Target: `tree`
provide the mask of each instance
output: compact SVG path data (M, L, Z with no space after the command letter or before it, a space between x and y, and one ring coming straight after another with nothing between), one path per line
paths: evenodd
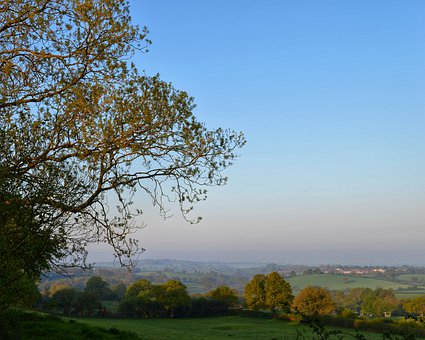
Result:
M86 285L84 291L95 295L101 300L109 300L117 298L107 282L103 280L100 276L92 276L86 283Z
M36 300L36 286L35 282L39 277L41 271L47 268L51 259L62 254L61 248L63 244L60 239L52 234L48 224L42 225L40 221L35 220L33 208L24 206L8 201L13 195L4 194L4 190L9 189L7 182L2 179L0 166L0 267L1 271L0 280L0 312L12 304L24 306L29 306Z
M125 297L127 298L137 296L140 294L145 294L149 292L150 292L152 284L147 280L145 279L141 279L128 286Z
M295 298L293 302L293 308L304 314L309 315L322 315L331 314L335 309L335 304L330 293L327 289L320 287L309 286L300 291L300 292Z
M244 294L245 302L248 308L251 308L257 310L267 308L266 301L265 282L266 284L266 275L262 274L257 274L246 285L244 289Z
M142 279L129 286L125 298L121 301L119 309L124 313L138 317L174 317L183 315L186 309L191 306L191 299L187 292L186 286L179 281L171 280L163 284L155 285L144 279Z
M212 298L210 299L215 300L221 302L223 305L224 310L228 310L230 308L236 306L239 302L238 294L237 291L227 286L220 286L215 289L207 293L206 296Z
M292 290L290 284L282 278L280 274L276 272L272 272L267 275L262 274L258 274L253 277L249 283L245 286L244 293L245 302L248 308L259 309L271 309L274 313L277 308L284 309L288 309L291 304L293 299Z
M375 316L384 316L385 313L391 313L397 307L398 301L394 294L393 289L386 289L378 288L365 297L362 303L361 307L361 311L363 314Z
M125 296L127 288L125 284L121 282L121 283L116 284L112 289L112 290L116 297L119 301L123 299Z
M339 312L345 309L348 309L359 314L361 310L361 305L366 297L370 295L373 291L369 288L353 288L351 289L347 289L344 291L340 291L334 292L334 300L336 304L337 311Z
M186 308L191 306L191 300L189 295L188 295L186 286L179 281L175 280L171 280L159 286L164 290L164 294L157 299L163 303L166 311L166 315L172 318L176 316L176 311Z
M141 208L132 208L132 197L137 189L148 195L161 214L166 216L168 201L176 201L184 217L194 223L199 220L190 216L192 204L205 199L207 194L205 187L226 184L226 178L222 173L236 157L235 150L245 143L243 135L222 129L210 130L195 119L193 98L155 76L140 75L130 59L135 52L145 51L150 42L146 37L148 32L131 24L128 6L126 0L27 0L17 1L5 0L0 7L0 208L4 217L0 224L0 263L4 264L11 251L17 254L17 261L10 265L9 272L34 279L43 270L61 265L85 265L86 247L91 242L106 242L111 245L121 263L131 265L131 260L144 249L130 236L137 226L134 217L142 213ZM30 245L22 244L20 235L32 235L24 241ZM117 202L117 208L108 206L108 202ZM1 281L0 296L5 288Z
M402 306L405 311L409 313L418 315L422 317L424 316L425 312L425 296L420 296L415 298L409 299L404 302Z
M276 272L272 272L267 275L265 283L265 298L266 304L274 313L276 309L290 310L289 309L293 301L292 289L290 285L280 274Z
M74 289L70 287L68 288L64 288L56 291L52 296L53 300L61 307L62 307L64 315L69 315L71 308L75 303L77 300L78 296L78 292Z
M97 295L92 292L81 292L78 296L75 305L75 309L77 313L81 316L85 315L90 316L94 314L94 312L102 307L102 305Z

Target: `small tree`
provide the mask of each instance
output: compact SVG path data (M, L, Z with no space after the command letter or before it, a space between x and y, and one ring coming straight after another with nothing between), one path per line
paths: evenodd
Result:
M99 276L92 276L86 283L86 285L84 291L95 295L101 300L109 300L115 298L115 295L109 286L110 285Z
M112 290L115 295L117 299L117 300L121 300L125 297L127 288L125 284L121 282L121 283L116 284L112 289Z
M81 316L86 315L90 316L94 314L94 312L102 307L102 305L99 299L97 294L95 294L92 292L83 292L78 295L78 297L75 306L76 311L77 311Z
M293 308L306 315L324 315L333 313L335 310L335 304L333 300L330 292L326 288L318 287L308 286L301 291L295 298L293 302Z
M214 300L218 301L222 303L225 310L227 310L231 307L236 306L239 302L238 294L237 291L227 286L221 286L207 293L206 296L209 297Z
M63 314L65 315L69 315L71 308L75 303L76 302L78 297L78 293L74 288L68 287L69 288L64 288L56 291L53 295L52 298L57 305L63 309Z

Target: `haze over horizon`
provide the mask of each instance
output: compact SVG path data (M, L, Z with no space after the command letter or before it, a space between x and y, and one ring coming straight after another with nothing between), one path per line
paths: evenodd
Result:
M135 56L135 63L149 75L160 73L162 79L195 97L197 118L210 128L222 127L244 132L247 140L240 157L228 171L229 181L226 186L209 190L208 200L195 205L193 216L203 216L202 223L192 225L183 220L175 205L170 204L170 218L164 221L146 197L136 195L134 202L145 212L140 220L148 225L136 234L146 251L141 258L170 258L206 261L246 261L302 264L425 265L425 49L425 1L405 1L259 1L132 0L130 4L133 22L149 28L152 43L148 53ZM98 246L91 248L90 259L97 261L111 259L110 250Z

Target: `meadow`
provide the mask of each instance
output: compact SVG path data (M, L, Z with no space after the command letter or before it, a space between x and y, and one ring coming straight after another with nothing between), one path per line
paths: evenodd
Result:
M166 340L170 339L193 340L209 340L236 339L253 339L258 340L283 339L313 339L314 336L309 326L294 322L290 322L273 319L267 319L236 316L227 316L225 317L195 318L173 319L100 319L90 318L78 319L79 322L92 326L101 327L109 329L112 327L120 330L133 332L143 339L150 340ZM369 340L373 340L382 339L382 334L366 332L360 332ZM353 335L356 333L351 330L342 330ZM353 339L353 336L346 336L342 339ZM329 339L340 339L338 336Z
M396 276L397 280L411 282L412 284L425 283L425 274L404 274Z
M373 278L345 275L323 274L314 274L312 275L307 275L288 278L287 280L291 285L293 290L297 292L308 286L319 286L327 288L331 290L341 290L361 287L374 289L379 288L392 289L394 290L411 288L411 285L395 282Z

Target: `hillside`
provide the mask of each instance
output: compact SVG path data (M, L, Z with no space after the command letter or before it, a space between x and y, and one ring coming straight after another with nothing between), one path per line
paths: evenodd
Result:
M399 288L406 289L412 286L407 284L372 278L368 278L356 276L327 274L315 274L311 275L308 275L292 277L287 279L295 292L299 291L307 286L319 286L327 288L331 290L342 290L348 288L354 288L361 287L375 289L379 287L382 288L398 290Z

